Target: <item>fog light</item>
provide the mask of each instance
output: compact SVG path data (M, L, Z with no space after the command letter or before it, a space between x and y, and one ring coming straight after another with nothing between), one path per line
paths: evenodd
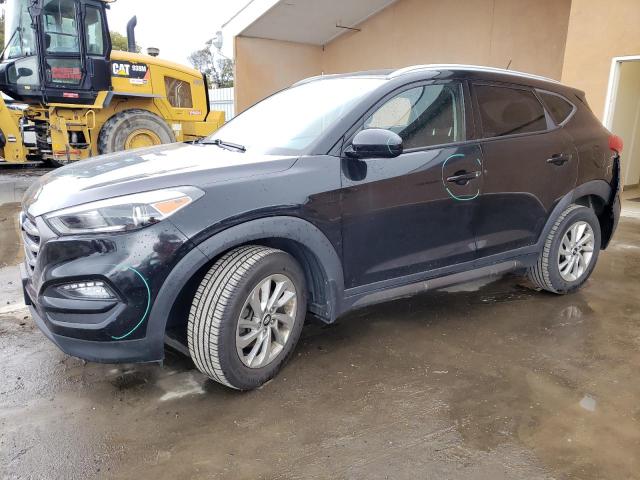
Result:
M74 298L85 299L96 299L100 300L115 299L115 295L108 286L101 281L88 281L84 282L71 283L56 288L65 296Z

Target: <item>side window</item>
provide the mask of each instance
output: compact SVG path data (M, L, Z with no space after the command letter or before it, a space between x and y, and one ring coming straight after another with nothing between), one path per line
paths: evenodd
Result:
M103 24L101 10L93 6L86 6L85 25L85 40L87 47L87 53L90 55L96 55L103 56L105 53L105 46Z
M177 79L171 77L165 76L165 87L168 101L173 107L180 108L192 108L193 105L192 100L190 84L187 82Z
M562 97L562 96L546 92L538 91L538 92L555 123L559 125L563 122L570 116L574 109L574 106L568 101Z
M464 139L463 119L461 100L461 88L459 84L448 85L425 85L403 91L386 102L368 118L364 121L364 128L379 128L391 130L402 137L405 149L416 148L449 143Z
M78 30L76 19L76 2L73 0L45 0L43 7L43 17L45 44L47 53L79 53Z
M543 107L532 91L514 88L482 85L475 85L474 88L478 104L483 133L484 138L543 131L547 129L547 123Z

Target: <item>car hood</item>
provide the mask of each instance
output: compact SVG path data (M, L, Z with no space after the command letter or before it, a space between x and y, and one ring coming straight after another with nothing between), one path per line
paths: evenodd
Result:
M205 187L217 182L236 180L240 178L270 174L288 169L295 163L297 156L280 156L227 150L214 145L194 144L172 144L144 149L109 154L77 162L58 169L43 176L28 189L23 200L23 208L33 217L64 208L107 198L163 188L189 185L199 187Z

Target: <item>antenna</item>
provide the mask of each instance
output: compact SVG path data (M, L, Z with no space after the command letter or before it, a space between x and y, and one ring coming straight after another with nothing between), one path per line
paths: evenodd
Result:
M505 69L505 70L509 70L510 66L512 62L512 59L510 59Z

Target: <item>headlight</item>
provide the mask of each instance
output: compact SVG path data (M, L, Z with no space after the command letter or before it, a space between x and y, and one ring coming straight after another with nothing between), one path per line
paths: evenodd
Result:
M170 216L204 195L202 191L194 187L175 187L170 188L117 197L76 206L53 212L44 217L49 226L60 235L109 232L121 232L140 228L154 224Z

